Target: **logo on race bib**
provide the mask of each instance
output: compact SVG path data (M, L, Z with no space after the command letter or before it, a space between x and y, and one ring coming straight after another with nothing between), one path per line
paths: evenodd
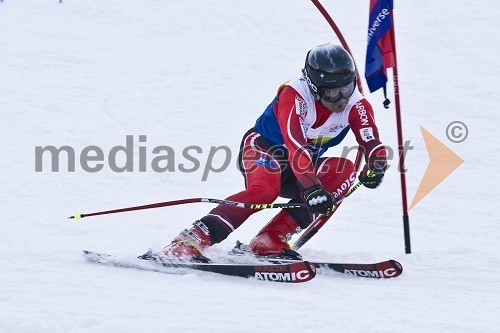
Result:
M298 97L297 96L295 100L296 108L296 112L303 120L307 115L307 103L302 99Z
M342 124L341 124L339 125L334 125L329 128L329 132L335 132L341 129L343 129L347 126Z

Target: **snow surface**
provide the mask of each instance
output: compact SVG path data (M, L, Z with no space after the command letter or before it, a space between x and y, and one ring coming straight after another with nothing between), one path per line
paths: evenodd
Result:
M212 173L202 182L203 169L191 173L138 171L138 135L147 135L148 164L154 147L167 144L176 151L176 162L192 166L180 153L185 146L200 145L202 166L206 161L211 146L227 145L236 154L241 137L270 102L278 85L299 73L307 50L318 44L336 39L328 25L310 1L225 0L189 1L92 1L5 0L0 5L0 140L2 144L1 183L0 332L256 332L500 332L499 227L494 208L498 206L498 138L500 115L494 103L498 80L500 2L491 0L478 2L449 0L396 1L397 45L405 138L416 148L408 154L408 195L412 199L429 159L419 129L420 124L460 155L466 162L410 212L413 254L404 255L399 179L395 168L390 169L382 187L375 191L361 189L345 202L331 222L301 251L306 258L336 261L373 262L393 258L404 264L404 274L395 280L378 281L319 275L312 281L301 285L284 285L206 274L171 275L99 266L83 261L82 248L133 257L149 248L160 249L184 228L212 208L206 203L90 218L77 223L65 219L68 215L188 197L225 197L243 188L243 180L233 163L224 173ZM85 146L99 145L107 155L112 146L124 145L126 134L135 136L135 172L114 174L107 165L98 173L83 172L77 159L76 172L50 172L47 160L44 172L35 172L35 146L72 146L78 154ZM369 1L335 1L324 3L346 36L363 74ZM253 216L224 242L206 252L215 256L229 250L237 239L248 242L274 213L267 210ZM395 109L384 110L380 92L367 96L377 109L377 120L385 143L396 148ZM454 119L466 123L471 134L463 144L447 142L445 128Z

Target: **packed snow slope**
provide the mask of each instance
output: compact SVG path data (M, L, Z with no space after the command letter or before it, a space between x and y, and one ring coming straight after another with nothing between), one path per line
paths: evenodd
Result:
M0 332L244 332L491 332L499 330L500 294L499 223L497 216L500 160L498 152L500 115L495 104L499 75L499 1L395 1L400 87L405 137L414 147L407 157L408 196L412 199L429 161L420 130L421 125L465 160L464 164L410 212L412 255L404 254L399 174L394 166L388 172L379 190L361 189L347 199L331 221L301 251L305 258L334 261L373 262L392 258L400 261L406 269L398 279L382 281L319 275L313 281L299 285L276 284L200 273L173 275L98 266L85 262L80 251L86 249L134 257L150 248L159 249L213 206L204 203L90 218L76 222L65 219L68 215L191 197L225 197L244 188L243 179L234 165L240 140L275 95L278 85L300 73L306 52L319 43L338 40L311 1L259 0L155 1L7 0L0 3L0 131L1 153ZM342 30L363 74L369 1L334 1L324 3ZM206 252L216 257L231 249L236 240L247 242L274 214L268 210L254 215L225 241ZM381 91L366 97L373 103L383 142L396 149L395 111L383 109ZM60 172L51 172L50 155L43 155L43 172L36 172L36 146L70 146L75 152L75 170L69 173L66 155L61 153ZM114 172L106 160L113 147L126 145L126 135L133 136L133 172ZM203 173L212 146L227 146L233 152L230 165L222 172ZM100 172L85 172L79 157L86 146L99 146L106 162ZM155 172L151 166L156 146L169 146L175 154L175 171ZM448 123L459 120L468 125L469 137L461 144L450 143L444 134ZM181 173L179 163L191 170L195 165L182 155L184 147L199 145L200 169ZM145 154L144 172L140 172L140 146ZM215 167L222 166L223 151L212 161ZM118 166L126 162L122 154ZM340 154L340 148L328 154ZM353 144L352 134L346 144Z

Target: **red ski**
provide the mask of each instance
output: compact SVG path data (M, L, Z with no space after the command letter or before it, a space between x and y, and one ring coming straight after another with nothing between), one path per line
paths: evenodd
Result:
M395 260L389 260L373 264L361 264L339 263L319 263L314 262L313 265L317 267L319 272L327 269L353 276L360 277L382 279L394 278L402 274L403 268L399 262Z

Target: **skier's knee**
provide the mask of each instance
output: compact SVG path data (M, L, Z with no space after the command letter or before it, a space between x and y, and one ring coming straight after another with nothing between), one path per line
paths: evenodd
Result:
M319 177L323 187L333 194L335 200L343 196L356 181L355 169L354 165L350 160L342 158L336 158L330 160L325 163L329 168L323 167L320 171Z
M251 197L255 198L255 203L271 203L275 201L278 197L280 193L280 189L279 186L273 186L272 184L256 183L251 185L246 189L252 193Z
M349 177L354 171L355 167L353 162L348 159L343 158L339 158L337 162L336 164L335 162L335 169L331 170L331 172L333 172L338 175L339 175L340 178L349 178Z

